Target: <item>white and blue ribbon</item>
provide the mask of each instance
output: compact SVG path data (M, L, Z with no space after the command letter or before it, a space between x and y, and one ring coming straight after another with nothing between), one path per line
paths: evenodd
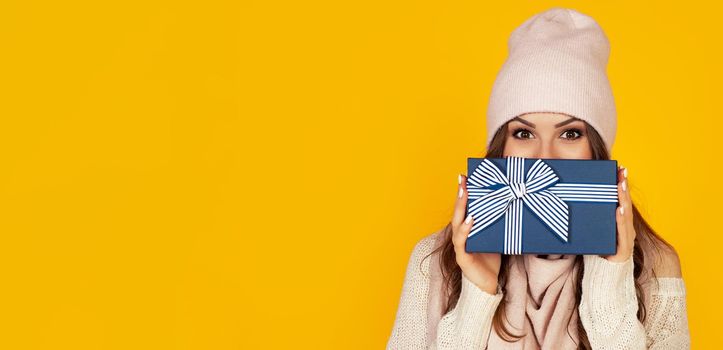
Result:
M573 201L594 202L618 202L617 184L558 183L559 179L551 167L541 159L537 159L526 174L524 174L525 159L521 157L507 157L507 170L506 175L490 161L484 158L467 179L468 201L468 214L472 215L474 222L468 237L471 237L497 221L500 217L505 216L504 254L522 254L522 226L523 204L527 206L552 232L565 242L568 242L568 233L569 214L567 202Z

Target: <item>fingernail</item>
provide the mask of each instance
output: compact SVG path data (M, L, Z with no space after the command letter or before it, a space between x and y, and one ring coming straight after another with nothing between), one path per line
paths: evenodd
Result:
M622 183L622 187L623 191L626 191L627 189L626 184L626 180L623 180Z
M624 207L622 206L620 206L619 211L622 216L624 213Z
M458 197L461 198L463 197L463 188L460 186L458 194Z
M458 184L461 184L462 178L462 176L460 175L458 175Z
M628 171L627 168L624 168L623 173L624 177L627 178Z
M465 224L469 224L471 220L471 214L469 214L465 220L465 222L464 220Z

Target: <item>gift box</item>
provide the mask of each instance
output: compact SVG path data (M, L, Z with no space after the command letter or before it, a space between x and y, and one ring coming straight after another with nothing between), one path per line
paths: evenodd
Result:
M617 186L617 160L549 159L537 158L507 157L503 158L468 158L467 189L468 193L467 212L475 218L465 246L466 252L496 252L508 255L531 254L587 254L610 255L616 252L616 210L618 205Z

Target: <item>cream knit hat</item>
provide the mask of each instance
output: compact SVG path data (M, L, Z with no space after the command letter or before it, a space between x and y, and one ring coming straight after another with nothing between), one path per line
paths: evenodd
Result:
M590 17L571 9L553 8L529 18L511 33L508 43L509 54L494 82L487 111L487 146L500 126L521 114L536 112L552 112L568 114L588 122L601 135L610 153L615 139L617 115L613 96L606 72L610 49L609 41L599 25Z

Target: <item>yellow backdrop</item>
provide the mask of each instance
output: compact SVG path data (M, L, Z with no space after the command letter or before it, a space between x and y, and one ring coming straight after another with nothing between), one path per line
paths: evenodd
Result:
M506 55L508 34L526 19L553 6L571 7L596 18L608 35L612 46L609 74L619 111L619 130L612 157L629 168L632 194L652 225L680 251L687 292L693 348L711 348L717 343L722 283L719 270L723 239L716 220L721 217L721 170L719 126L722 72L720 10L707 2L461 1L286 1L199 2L7 1L2 12L2 164L0 349L259 349L263 348L382 349L391 331L409 254L416 241L443 226L451 216L458 174L465 171L466 157L484 154L485 114L492 82Z

